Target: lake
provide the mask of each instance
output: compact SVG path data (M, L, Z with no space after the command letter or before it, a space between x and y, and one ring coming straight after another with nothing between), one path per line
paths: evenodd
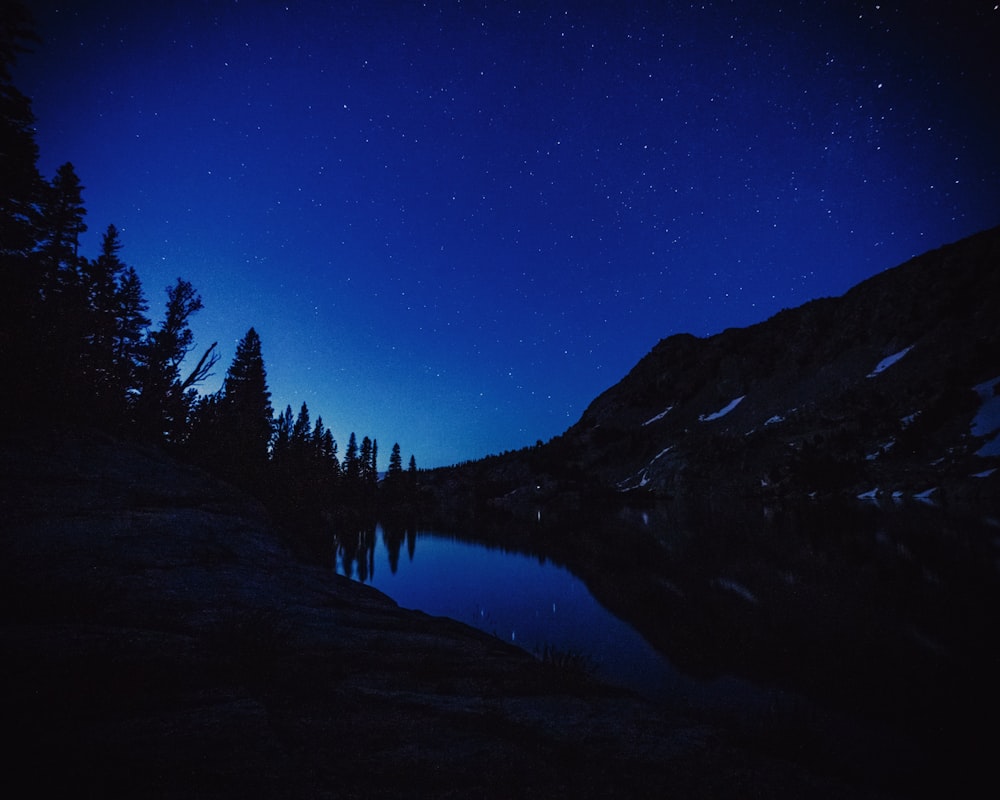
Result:
M579 657L599 679L635 690L670 709L725 725L732 735L807 757L844 774L906 784L923 764L974 762L982 746L967 719L971 710L986 720L1000 712L996 671L1000 666L1000 518L994 513L956 513L928 503L812 503L778 509L724 499L702 506L665 505L561 515L538 513L515 519L470 518L420 530L380 525L336 536L337 572L379 589L404 607L465 622L535 654Z
M995 659L1000 602L997 555L1000 539L995 516L953 514L926 504L816 503L781 510L722 500L709 507L660 506L559 519L541 514L511 523L479 519L434 530L377 526L337 536L337 571L383 591L401 606L465 622L533 653L582 658L598 677L674 704L751 709L799 703L805 697L825 707L901 725L945 729L961 702L979 704Z
M544 558L426 530L389 535L380 525L345 542L341 537L336 567L338 573L372 586L395 600L402 607L458 620L518 646L541 658L548 650L553 658L583 659L584 667L607 682L627 687L653 699L692 702L702 707L731 701L737 695L745 704L759 693L758 702L771 702L773 692L758 692L750 684L732 677L696 680L677 669L634 628L607 610L569 569Z

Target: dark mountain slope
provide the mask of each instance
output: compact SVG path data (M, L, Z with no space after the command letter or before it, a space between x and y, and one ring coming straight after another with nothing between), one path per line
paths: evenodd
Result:
M663 497L717 491L780 496L878 491L911 493L996 494L996 474L977 478L996 464L995 423L989 421L1000 375L1000 227L925 254L863 282L840 297L815 300L750 327L728 330L704 339L682 333L662 340L618 383L595 399L575 426L546 445L463 467L451 480L479 482L478 494L508 494L522 486L533 494L563 493L570 488L652 492Z

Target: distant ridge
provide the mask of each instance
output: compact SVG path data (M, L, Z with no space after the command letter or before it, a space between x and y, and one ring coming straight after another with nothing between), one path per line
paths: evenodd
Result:
M669 497L710 491L769 496L851 494L867 496L997 495L1000 476L990 471L1000 465L1000 398L1000 226L921 255L864 281L840 297L817 299L749 327L728 329L705 339L682 333L663 339L619 382L596 398L573 427L547 444L438 472L453 484L476 482L478 495L497 499L595 489Z

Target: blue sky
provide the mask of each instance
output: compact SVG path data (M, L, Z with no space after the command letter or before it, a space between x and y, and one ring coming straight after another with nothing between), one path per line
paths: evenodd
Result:
M217 389L239 339L251 325L260 332L275 408L307 402L345 448L349 432L376 437L385 456L395 441L423 467L453 463L549 439L574 423L595 396L618 381L661 338L682 331L706 336L845 289L907 258L1000 222L1000 118L996 110L1000 16L995 2L825 3L266 2L30 2L43 44L19 63L14 80L34 101L43 174L70 160L82 179L89 226L82 251L96 256L100 235L110 222L121 230L124 260L140 272L155 319L162 315L164 288L180 276L192 281L206 304L192 325L201 348L218 340L223 362L203 389Z

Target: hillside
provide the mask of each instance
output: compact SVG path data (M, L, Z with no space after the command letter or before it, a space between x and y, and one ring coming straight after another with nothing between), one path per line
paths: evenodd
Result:
M992 472L1000 456L1000 314L1000 227L925 254L863 282L840 297L815 300L747 328L730 329L704 339L683 333L661 340L621 381L597 397L574 426L545 445L436 473L428 482L453 493L474 484L478 498L510 506L529 496L534 501L600 491L636 496L680 497L717 492L777 498L835 495L933 495L966 499L998 497L1000 476Z

